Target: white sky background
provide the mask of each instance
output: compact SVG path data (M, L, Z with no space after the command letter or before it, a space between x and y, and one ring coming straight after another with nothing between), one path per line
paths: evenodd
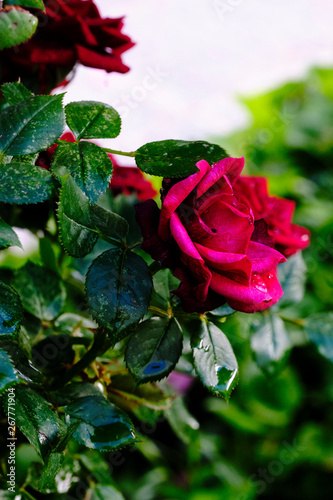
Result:
M202 140L214 135L225 134L246 124L249 117L237 101L237 95L247 95L265 91L288 80L302 78L312 65L333 65L333 0L94 0L104 17L126 16L124 31L138 44L123 56L124 62L131 67L131 71L123 75L80 67L73 81L67 88L66 102L77 100L96 100L113 105L122 115L123 124L121 136L106 143L109 147L131 151L150 141L168 139ZM148 76L153 71L159 71L159 78Z

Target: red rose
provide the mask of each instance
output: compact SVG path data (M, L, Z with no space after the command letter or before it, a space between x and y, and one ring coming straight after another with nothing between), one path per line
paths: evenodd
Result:
M113 171L110 188L114 196L121 194L130 195L134 193L140 201L144 201L153 198L157 195L157 192L149 181L145 179L141 171L136 167L129 167L119 166L113 156L109 154L111 160L113 165Z
M130 69L122 63L121 54L134 45L130 38L121 32L123 25L122 18L115 19L101 18L98 9L92 0L45 0L46 13L34 10L34 12L39 18L39 24L36 32L32 38L25 43L10 49L3 50L0 54L0 62L1 82L14 81L19 78L32 90L38 93L47 93L63 82L67 74L72 70L77 62L89 67L103 69L108 72L114 71L122 73L126 73Z
M295 208L295 202L290 200L269 196L267 184L267 179L262 177L244 177L238 178L234 186L235 193L245 195L249 202L256 220L263 218L268 225L268 232L274 241L274 247L287 257L307 247L310 242L310 232L304 227L291 223Z
M256 222L250 200L240 192L235 192L233 187L244 166L244 159L226 158L212 166L203 160L197 163L199 171L185 179L165 179L162 194L162 207L160 211L155 202L150 200L136 206L138 222L144 238L143 249L163 265L172 269L174 273L181 281L181 285L175 293L180 297L184 310L188 312L204 312L215 308L226 302L234 309L246 312L254 312L263 310L271 306L279 300L283 293L276 275L277 264L286 260L284 256L272 247L274 242L267 232L267 225L263 219Z

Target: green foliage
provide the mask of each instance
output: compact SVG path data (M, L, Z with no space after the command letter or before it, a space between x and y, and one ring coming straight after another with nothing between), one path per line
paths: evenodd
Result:
M321 355L325 357L333 363L333 332L332 328L333 322L333 315L332 311L327 313L320 313L314 314L308 317L304 322L305 329L309 337L309 340L314 343L317 347Z
M92 143L83 141L78 143L60 143L57 148L54 157L51 168L53 174L59 178L70 173L75 182L91 201L94 203L105 190L110 180L112 171L112 164L110 159L106 153L98 146Z
M57 216L58 216L59 230L61 242L66 252L73 257L83 257L91 252L97 241L98 237L91 229L93 225L90 214L90 205L89 200L85 194L79 188L71 176L68 176L61 191L59 200Z
M64 306L66 295L64 287L59 276L49 269L36 265L29 261L23 268L19 269L14 279L13 284L15 288L19 293L22 301L23 307L31 314L42 320L54 320L60 313Z
M6 101L8 105L13 105L25 100L34 96L22 83L16 82L12 82L10 83L6 83L1 86L1 90Z
M114 343L129 334L128 329L135 326L147 311L152 288L152 279L146 263L137 255L129 251L118 249L112 249L104 253L94 260L87 275L86 287L88 302L93 316L100 325L107 329L110 338Z
M40 9L44 11L45 11L45 8L42 0L5 0L5 4L8 5L18 5L24 7L30 7Z
M78 139L107 138L113 138L119 135L121 127L121 120L119 115L115 109L108 105L99 102L91 101L82 101L80 102L72 102L66 106L66 120L68 125L77 138Z
M232 391L237 383L238 379L238 368L237 361L231 346L225 334L214 324L210 322L202 321L200 326L198 323L196 330L193 335L191 341L193 352L194 364L196 371L202 382L211 392L228 400Z
M281 368L285 359L286 354L290 348L290 341L283 320L278 316L269 312L262 315L258 315L256 320L254 321L253 328L254 331L251 337L251 346L256 360L260 368L270 374Z
M149 174L165 177L186 177L197 172L196 162L203 159L212 164L228 156L224 149L219 146L203 141L193 141L193 142L177 140L166 140L146 144L138 149L135 154L135 160L138 167L143 171Z
M24 163L12 162L8 164L0 164L0 201L7 203L26 204L37 203L42 202L48 199L52 196L54 187L52 176L48 171L30 164Z
M175 366L182 352L182 330L177 320L173 318L161 318L155 317L141 323L131 337L127 345L126 356L126 361L128 369L135 378L138 384L159 380L167 376Z
M63 131L65 124L65 119L62 104L63 94L53 96L38 96L27 99L4 109L0 114L0 128L2 132L0 138L0 148L6 155L25 155L35 153L48 148L59 138Z
M305 291L306 273L306 266L301 253L301 252L289 257L287 261L278 266L278 278L284 292L284 294L279 304L280 305L288 303L299 302L303 299Z
M18 376L15 370L12 362L8 354L4 351L0 349L0 395L4 391L18 383L22 382Z
M0 218L0 249L2 249L6 248L10 246L17 246L21 248L22 248L22 246L18 237L14 230Z
M44 460L51 452L53 447L56 445L60 438L65 432L66 426L59 418L55 412L51 408L51 404L36 392L30 388L19 385L16 389L17 406L16 407L16 418L17 424L21 431L35 448Z
M38 23L38 19L27 11L18 7L13 7L0 11L0 31L1 35L0 44L0 50L17 45L29 39L33 35L37 28Z
M10 336L14 335L18 332L18 328L21 321L23 312L21 303L20 298L16 291L12 288L4 283L0 281L0 336Z
M95 204L90 206L90 215L93 226L100 232L105 236L117 239L124 240L128 232L129 227L128 223L124 218L113 212L99 205Z

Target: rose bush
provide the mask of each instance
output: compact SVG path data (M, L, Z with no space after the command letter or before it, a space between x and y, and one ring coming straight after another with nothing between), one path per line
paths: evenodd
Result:
M103 69L108 72L126 73L129 69L122 61L121 56L124 52L131 48L134 44L128 36L122 33L123 19L102 18L94 2L89 0L45 0L46 13L33 9L34 13L38 12L39 23L35 35L28 41L18 46L1 51L0 56L0 82L17 81L19 77L32 91L39 93L47 93L60 84L64 84L65 77L74 67L76 62L89 67Z
M244 165L244 159L226 158L212 166L203 160L197 163L199 171L185 179L164 179L162 193L162 206L160 211L153 200L149 200L137 206L137 219L143 235L143 249L164 266L172 269L174 273L181 281L180 288L174 292L180 297L184 309L188 312L204 312L220 306L226 302L234 309L245 312L254 312L263 310L271 306L279 300L283 293L276 274L278 264L286 260L282 253L273 248L274 240L269 234L272 230L272 223L268 224L263 218L258 219L259 210L251 204L256 195L248 195L249 185L238 179Z
M110 188L114 196L121 194L129 195L134 194L140 201L144 201L153 198L157 195L157 192L152 185L150 181L146 179L140 169L136 167L132 167L120 166L113 155L109 154L111 160L113 165L113 172L110 184Z
M310 242L310 232L305 228L291 222L295 208L295 202L290 200L269 196L268 192L267 179L263 177L248 176L243 176L238 178L234 186L235 192L245 195L249 202L256 220L263 218L268 225L268 232L274 241L274 247L287 257L307 247Z

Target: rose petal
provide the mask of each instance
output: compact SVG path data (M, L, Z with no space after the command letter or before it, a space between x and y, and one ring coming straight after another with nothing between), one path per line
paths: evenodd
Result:
M244 167L244 158L232 158L228 157L214 164L211 168L205 175L200 182L197 189L197 194L198 198L202 196L205 192L213 186L221 179L226 176L231 184L232 185L235 180L240 174Z
M173 185L168 192L162 204L160 221L158 233L161 238L166 241L168 238L170 233L169 228L169 222L172 215L179 206L197 185L204 175L210 169L210 165L205 160L201 160L196 165L199 169L199 171L191 175L187 178Z
M76 44L76 47L79 61L84 65L88 67L103 69L107 71L107 72L116 71L120 73L126 73L129 71L129 67L122 63L122 61L120 57L114 54L101 53L87 48L81 45Z
M274 249L265 245L251 241L250 241L247 252L247 255L251 262L252 266L252 271L261 274L267 273L276 268L278 264L286 261L287 260L281 253Z

